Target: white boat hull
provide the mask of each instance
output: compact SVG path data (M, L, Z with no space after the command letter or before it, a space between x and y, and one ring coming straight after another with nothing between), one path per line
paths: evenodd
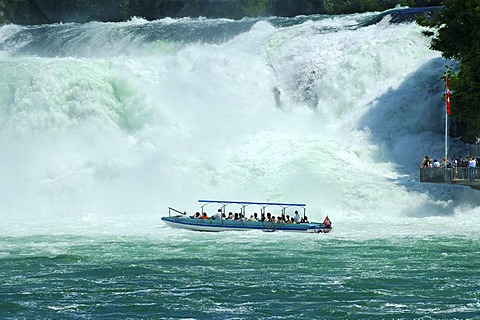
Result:
M292 224L272 222L246 221L224 220L214 220L208 219L204 220L200 219L195 219L183 216L174 216L172 217L165 217L161 219L169 226L175 228L180 228L189 230L209 232L234 231L238 231L261 230L267 232L283 231L290 232L324 233L328 233L332 228L327 228L324 224L315 222L309 223Z

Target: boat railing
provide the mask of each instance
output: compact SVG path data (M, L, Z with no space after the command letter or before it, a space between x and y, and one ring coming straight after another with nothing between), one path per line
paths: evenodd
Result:
M174 208L170 207L169 208L169 216L170 218L171 214L172 211L182 215L184 215L187 213L183 212L182 212Z

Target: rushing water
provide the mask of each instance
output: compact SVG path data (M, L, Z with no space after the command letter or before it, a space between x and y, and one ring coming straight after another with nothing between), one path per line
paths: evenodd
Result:
M313 319L476 318L480 313L479 192L463 187L424 185L418 182L418 166L424 155L443 156L443 85L441 77L446 65L454 65L428 49L429 41L414 22L392 23L389 15L371 13L336 17L315 16L291 18L247 19L239 21L201 19L166 19L150 22L135 18L127 22L0 27L0 286L0 318L52 318ZM160 220L170 206L190 212L198 209L197 198L307 203L309 219L319 221L328 213L335 229L329 234L302 234L249 232L197 233L167 228ZM465 152L457 141L450 141L453 154ZM205 210L213 213L217 208L210 204Z

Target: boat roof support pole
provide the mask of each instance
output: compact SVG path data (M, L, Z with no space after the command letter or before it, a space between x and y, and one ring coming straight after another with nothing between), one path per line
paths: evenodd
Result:
M221 215L225 214L226 210L226 208L227 204L223 204L220 209L221 209Z

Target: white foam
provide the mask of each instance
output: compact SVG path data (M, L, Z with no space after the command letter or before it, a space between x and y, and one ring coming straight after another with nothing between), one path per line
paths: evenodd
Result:
M467 204L478 202L478 195L464 189L426 187L418 183L416 166L425 153L442 155L442 83L438 80L446 63L439 54L428 49L428 40L422 36L420 27L406 23L398 25L382 24L356 29L351 28L352 16L331 19L333 31L325 31L329 20L311 21L290 27L276 28L266 22L259 22L250 30L223 44L186 44L174 51L95 58L44 58L24 56L0 57L0 154L0 215L5 224L38 219L53 221L80 216L87 212L94 217L138 215L166 212L169 205L189 212L197 209L196 200L202 198L261 201L307 202L311 217L319 221L326 213L339 227L338 235L352 236L346 229L361 226L369 233L380 224L386 229L381 234L408 234L425 223L433 234L463 214L463 222L452 232L464 231L479 221L469 219L474 209ZM143 25L145 21L133 19L130 27ZM274 94L274 88L280 88L279 101ZM130 41L133 53L136 41ZM100 24L89 24L88 30Z

